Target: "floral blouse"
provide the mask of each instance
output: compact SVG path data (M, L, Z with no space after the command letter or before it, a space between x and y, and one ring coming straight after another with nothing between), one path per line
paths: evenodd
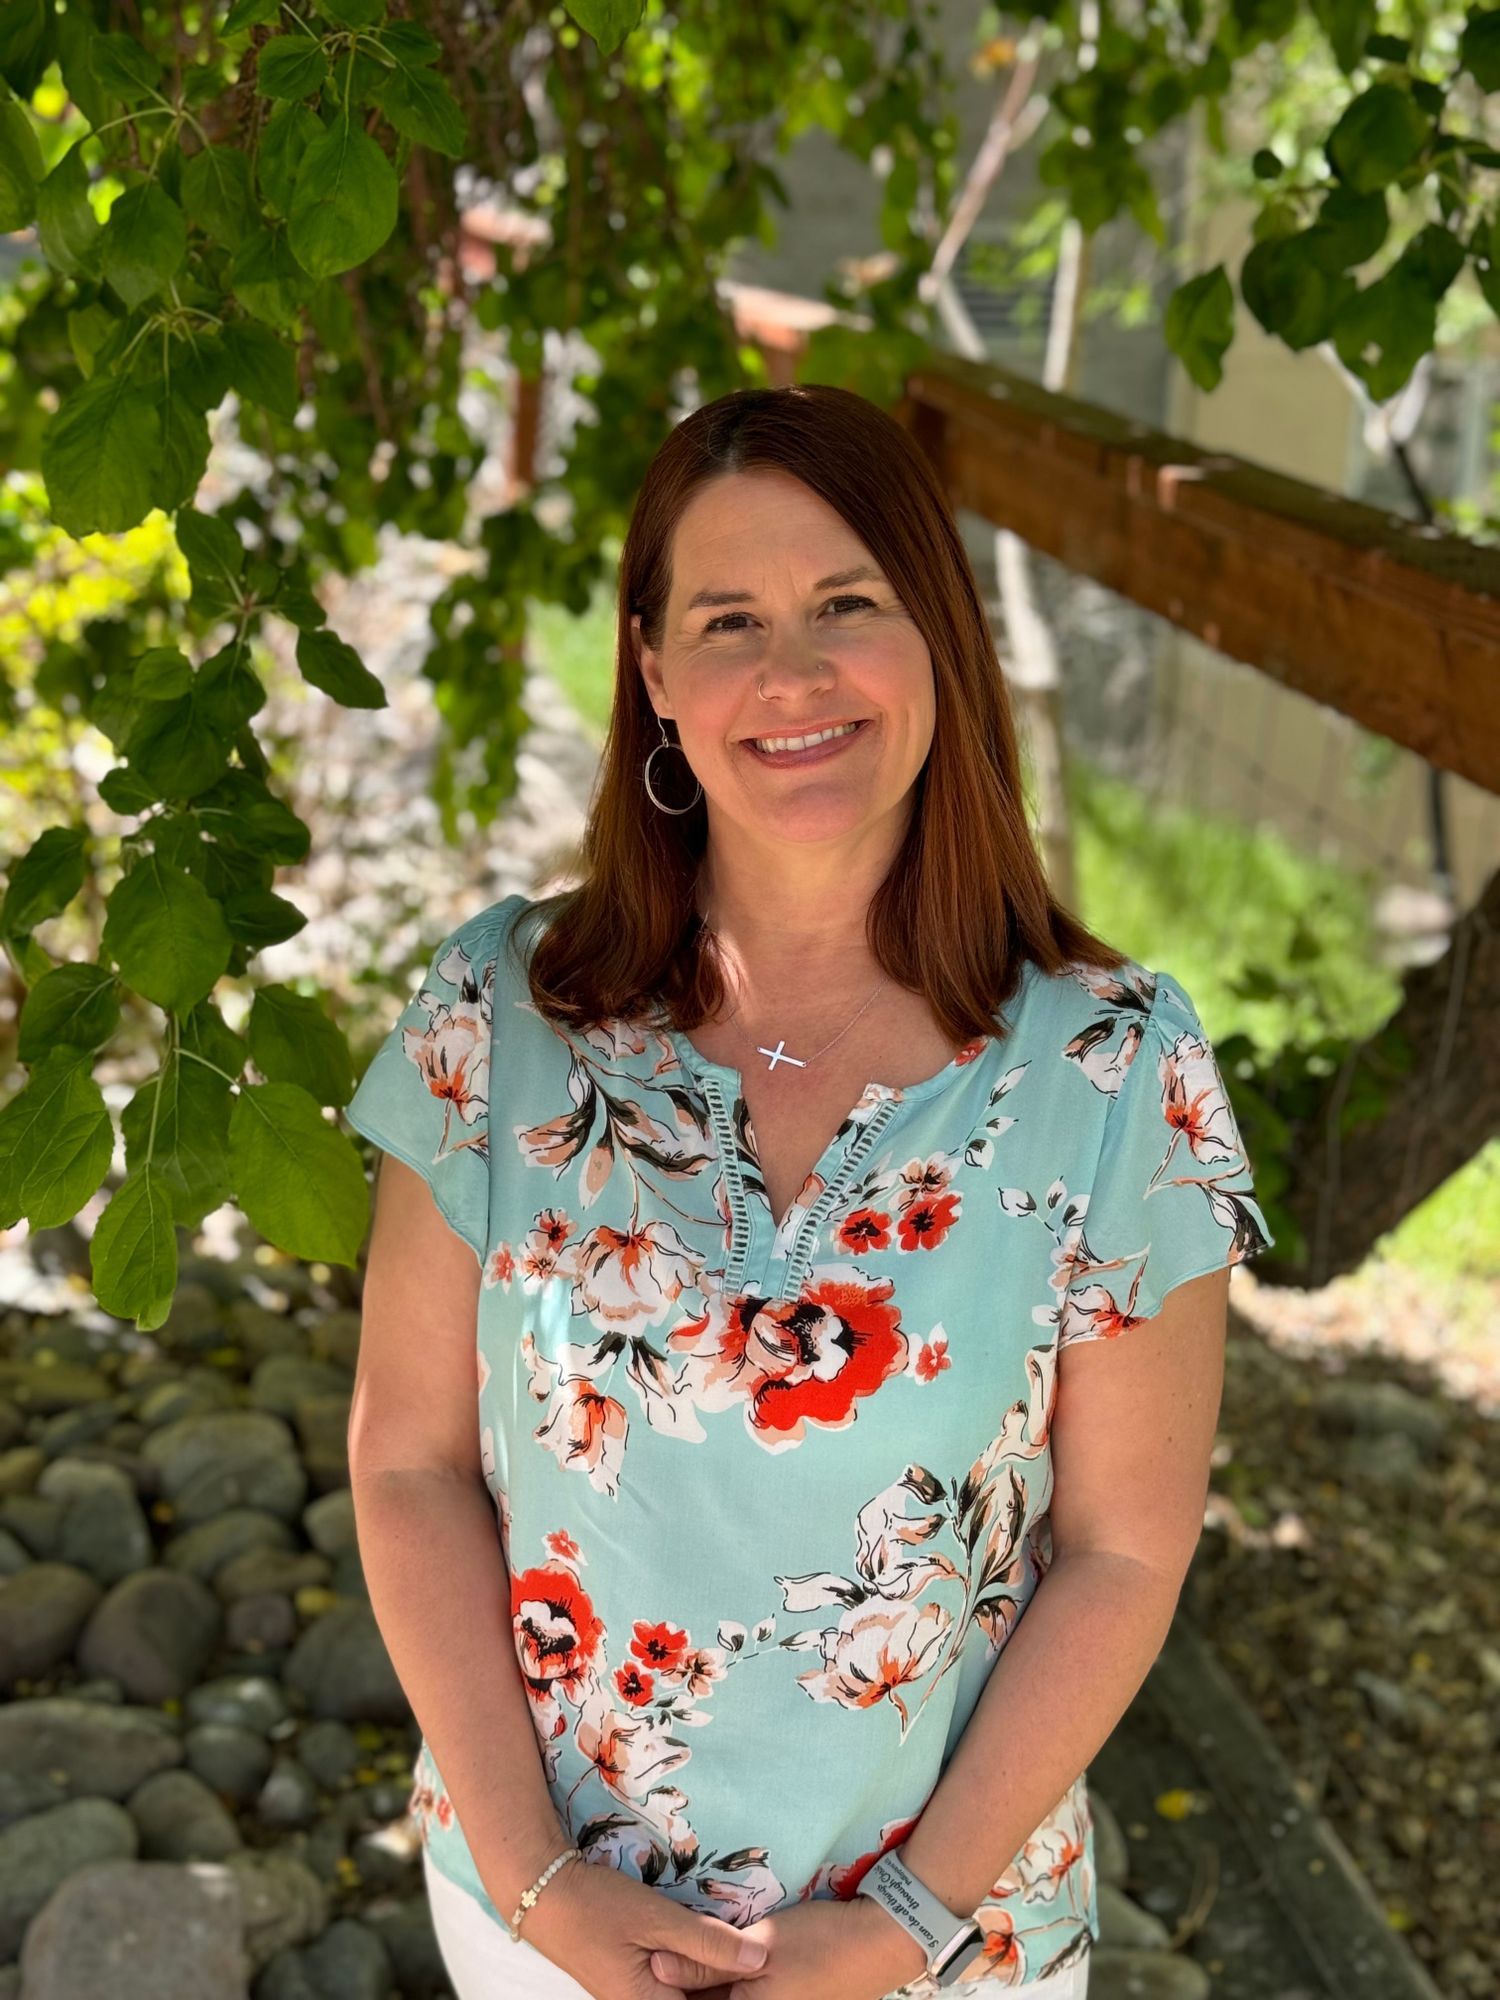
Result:
M457 928L374 1057L346 1113L355 1129L426 1177L442 1214L480 1260L476 1425L510 1585L514 1644L546 1777L561 1823L585 1857L740 1926L806 1897L850 1897L875 1859L910 1833L1050 1561L1051 1415L1063 1345L1125 1335L1184 1280L1247 1259L1272 1242L1213 1052L1186 991L1164 971L1025 968L1002 1044L981 1036L934 1076L904 1088L869 1083L777 1225L764 1187L739 1071L708 1059L659 1012L570 1034L540 1015L504 942L512 918L524 949L529 901L512 895ZM988 1946L962 1987L1026 1985L1085 1955L1099 1932L1092 1820L1082 1774L1005 1868L977 1912ZM426 1740L411 1795L433 1863L497 1918ZM900 1994L934 1991L924 1974Z

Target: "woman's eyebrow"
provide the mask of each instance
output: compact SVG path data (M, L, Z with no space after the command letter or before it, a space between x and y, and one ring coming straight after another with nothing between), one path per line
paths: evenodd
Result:
M686 608L690 611L702 607L716 607L731 604L753 602L755 594L747 591L721 591L701 590L691 598ZM860 565L850 569L835 573L818 581L813 587L814 594L858 581L879 581L878 573L867 565Z

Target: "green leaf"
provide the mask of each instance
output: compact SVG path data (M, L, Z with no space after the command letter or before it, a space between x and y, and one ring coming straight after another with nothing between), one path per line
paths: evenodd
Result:
M1376 0L1313 0L1312 12L1323 29L1341 71L1346 75L1351 73L1364 56L1371 35L1377 24Z
M565 0L567 11L578 25L593 38L602 54L609 55L638 26L644 11L644 0Z
M8 4L0 8L0 73L23 101L30 99L55 52L55 13L51 0L8 0Z
M93 129L105 122L109 114L106 98L92 67L91 50L96 31L81 9L71 8L56 18L57 61L68 95Z
M1164 329L1168 348L1179 356L1194 382L1204 390L1214 389L1222 378L1222 358L1232 341L1234 330L1234 297L1222 263L1177 287L1168 300Z
M87 1053L69 1044L49 1049L33 1067L28 1082L0 1112L0 1228L10 1228L24 1216L33 1229L57 1227L73 1219L104 1182L113 1153L113 1129L102 1094L89 1069Z
M29 117L21 106L12 100L0 102L0 233L20 230L30 224L37 212L38 185L45 173L45 163Z
M236 638L203 663L199 671L199 696L204 712L211 717L221 736L231 740L265 703L265 688L251 666L248 644Z
M169 1314L178 1276L178 1257L173 1208L173 1193L166 1173L149 1163L128 1174L103 1211L90 1239L91 1277L100 1306L118 1318L132 1320L138 1330L148 1332L160 1327Z
M196 681L183 694L174 698L143 701L123 748L132 765L162 799L190 799L215 784L227 766L231 746L218 729L213 716L206 712Z
M98 351L118 326L118 318L106 307L97 301L85 307L75 309L66 314L69 344L81 373L86 379L92 375Z
M277 99L302 100L314 94L328 78L328 64L322 44L313 37L296 34L283 34L264 44L259 53L257 68L257 90L261 95Z
M252 315L280 328L294 325L298 310L311 294L312 286L309 277L292 253L285 230L262 230L248 238L235 254L228 279L234 295Z
M1319 241L1326 247L1329 264L1339 269L1347 269L1365 261L1379 250L1389 230L1389 212L1384 192L1361 195L1341 184L1334 184L1323 199L1314 228Z
M427 66L437 61L442 52L441 45L429 32L410 20L396 19L385 23L379 30L378 39L380 46L404 67Z
M384 0L317 0L318 12L343 27L358 28L369 27L380 21L385 9Z
M174 525L178 546L190 570L194 605L210 618L238 612L242 595L240 582L246 551L232 523L187 506L177 510Z
M247 1034L255 1066L267 1080L297 1084L322 1105L338 1108L347 1103L356 1085L351 1057L344 1035L315 998L301 994L287 985L274 983L258 988L252 1005Z
M151 54L130 36L118 33L94 34L89 45L90 62L95 79L109 94L127 103L135 103L158 89L161 73L160 65Z
M232 1099L229 1080L196 1058L184 1035L182 1051L168 1056L158 1071L144 1080L121 1112L128 1172L151 1162L168 1186L175 1223L196 1229L208 1212L234 1197L228 1170L228 1125ZM235 1077L243 1066L242 1059L232 1059Z
M1338 177L1359 193L1373 193L1393 183L1420 153L1431 132L1430 120L1401 85L1385 82L1372 85L1346 107L1325 143L1326 156Z
M1500 90L1500 8L1473 8L1468 11L1460 40L1459 51L1461 65L1469 70L1484 91Z
M303 103L283 102L276 106L261 136L257 168L261 190L265 199L278 214L284 217L290 213L298 170L307 146L326 129L316 115Z
M232 942L219 905L193 876L168 868L156 855L146 855L116 885L110 895L102 937L104 948L115 960L126 983L138 993L171 1013L180 1014L208 995L229 964Z
M52 419L41 444L41 467L53 519L75 538L94 532L123 532L144 520L155 504L154 486L162 465L162 442L159 411L150 396L115 375L96 375L67 397Z
M386 241L396 224L398 190L392 166L376 141L357 128L337 125L311 143L302 158L288 231L289 244L300 265L315 279L332 275L361 263Z
M159 293L185 260L187 242L186 221L180 208L153 182L127 189L112 205L102 233L102 275L130 308Z
M53 967L29 989L21 1014L16 1054L25 1065L34 1066L51 1047L69 1045L92 1054L103 1048L117 1030L121 1012L116 979L107 968L88 962L66 962Z
M193 666L178 648L166 646L149 649L134 660L130 690L135 700L166 701L185 693L193 682Z
M1354 289L1354 282L1337 269L1338 258L1321 238L1321 224L1309 229L1259 242L1245 258L1240 274L1240 290L1246 304L1265 330L1279 336L1293 351L1300 351L1328 337L1337 310Z
M170 513L189 502L196 493L206 470L211 441L204 413L194 399L163 384L158 399L162 455L161 467L153 492L156 504Z
M249 1222L268 1241L293 1256L353 1266L368 1225L370 1196L357 1147L325 1120L315 1099L291 1083L272 1082L240 1089L230 1115L230 1167L240 1206Z
M380 708L387 705L387 698L380 682L363 664L352 647L329 631L315 629L300 631L296 648L298 666L307 681L331 695L346 708Z
M296 416L299 403L295 352L268 327L256 321L229 322L223 329L223 342L232 386L240 396L289 421Z
M426 70L402 68L391 73L370 93L391 123L403 135L452 157L460 156L467 142L465 120L444 79Z
M1335 349L1347 367L1365 383L1373 400L1384 401L1405 387L1422 356L1430 351L1435 340L1437 300L1428 285L1399 262L1381 278L1343 303L1330 329Z
M221 333L218 329L191 326L169 340L167 365L173 390L203 412L217 407L230 386L228 370Z
M89 177L82 158L82 141L74 144L39 185L36 203L38 231L43 251L54 269L66 276L80 276L93 268L101 229L88 198Z
M268 789L264 781L251 772L231 766L211 792L202 796L196 804L222 814L225 822L220 838L237 848L280 865L296 866L306 859L312 841L308 826Z
M228 249L235 249L259 222L249 160L243 151L232 145L216 145L202 149L184 162L182 177L182 204L189 220L198 224L213 240Z
M0 933L9 939L31 931L40 923L62 912L83 886L86 860L86 834L81 828L58 826L45 829L12 869L0 909Z
M220 32L227 37L241 32L253 26L271 23L276 19L280 11L280 0L234 0Z

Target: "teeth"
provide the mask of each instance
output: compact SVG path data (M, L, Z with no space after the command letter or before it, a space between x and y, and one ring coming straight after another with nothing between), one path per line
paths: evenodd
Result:
M860 726L858 721L809 735L796 737L751 739L755 747L774 752L786 750L801 750L833 738L851 733Z

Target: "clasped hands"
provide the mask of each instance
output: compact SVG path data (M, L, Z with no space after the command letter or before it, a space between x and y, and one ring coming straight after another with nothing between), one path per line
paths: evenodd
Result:
M788 1906L738 1930L741 1938L765 1943L769 1952L763 1967L725 1982L722 1967L708 1967L678 1952L656 1948L650 1962L660 1990L683 1993L690 2000L880 2000L925 1974L926 1962L920 1946L867 1896L846 1899L814 1898Z

